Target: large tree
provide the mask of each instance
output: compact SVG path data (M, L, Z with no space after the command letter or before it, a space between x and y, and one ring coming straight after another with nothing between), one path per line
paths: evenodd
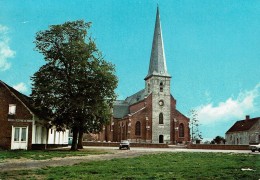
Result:
M103 56L97 48L95 43L88 33L91 23L87 23L81 20L77 21L69 22L59 25L51 25L48 30L40 31L36 33L36 38L34 42L36 46L35 49L43 54L46 64L41 67L32 77L33 85L31 97L33 98L36 107L46 113L49 117L53 119L53 123L60 129L69 128L73 129L73 140L71 149L76 151L78 137L81 146L83 132L99 132L104 124L111 118L111 110L112 104L116 97L114 90L117 86L118 79L115 75L115 70L114 65L104 60Z

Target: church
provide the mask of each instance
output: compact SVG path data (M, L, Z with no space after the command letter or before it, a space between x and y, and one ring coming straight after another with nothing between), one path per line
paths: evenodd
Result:
M168 144L185 143L190 141L189 118L188 118L176 109L176 100L170 92L171 82L171 76L167 70L166 60L165 56L161 25L159 12L159 8L157 7L156 19L153 40L149 68L147 76L144 78L145 82L145 88L123 100L116 100L113 106L113 117L111 120L110 124L104 127L102 132L98 135L98 140L109 142L119 142L122 140L128 140L133 143L164 143Z

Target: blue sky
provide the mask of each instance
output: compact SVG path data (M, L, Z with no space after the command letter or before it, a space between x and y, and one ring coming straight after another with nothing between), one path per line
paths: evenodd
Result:
M107 60L115 64L119 81L119 85L116 91L121 100L144 88L144 78L147 74L150 57L155 19L157 3L159 3L166 59L168 70L172 77L172 82L171 92L177 100L177 108L187 116L190 109L196 109L201 124L200 128L205 139L211 139L217 135L223 136L230 126L237 120L243 119L248 114L252 117L260 117L260 70L260 0L217 0L96 0L68 1L48 0L44 1L30 0L21 1L17 0L0 0L0 79L22 92L28 95L30 94L31 84L30 78L44 63L42 55L35 51L33 42L37 31L48 29L48 25L61 24L67 21L82 19L93 22L90 34L95 38L97 45Z

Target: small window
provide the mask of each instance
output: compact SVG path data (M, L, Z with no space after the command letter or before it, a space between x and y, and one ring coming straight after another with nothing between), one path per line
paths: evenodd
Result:
M11 115L15 115L16 111L16 105L14 104L9 104L9 114Z
M150 83L148 83L148 93L150 93Z
M163 124L163 113L160 113L159 116L159 124Z
M163 92L163 82L160 82L160 92Z
M137 121L135 127L135 134L136 136L140 136L141 134L141 125L140 121Z

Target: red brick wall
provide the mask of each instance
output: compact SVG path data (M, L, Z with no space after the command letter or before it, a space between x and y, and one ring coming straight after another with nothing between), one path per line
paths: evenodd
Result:
M137 111L146 106L146 100L143 100L143 101L136 103L130 106L129 111L130 109L130 113L133 113Z
M171 101L171 135L171 141L174 143L172 144L179 143L190 141L190 137L189 122L189 118L186 117L178 111L177 111L175 107L176 107L176 101L172 96ZM182 123L184 126L184 137L180 137L179 134L179 125ZM178 120L176 121L178 122L174 122L174 119ZM178 127L178 130L176 130L176 127Z
M22 127L25 126L29 126L29 131L28 135L29 139L28 138L29 149L31 146L32 141L31 139L31 135L32 129L31 122L20 122L8 121L8 118L9 104L16 104L16 113L14 117L16 119L31 120L32 116L26 107L15 97L9 91L6 87L1 84L0 85L0 147L4 148L5 149L9 149L11 148L11 144L12 126L18 126Z
M174 143L172 144L175 144L177 137L175 129L176 123L174 121L175 116L174 115L175 110L176 106L176 101L171 95L171 111L170 116L171 124L170 122L171 130L171 134L170 141Z
M150 95L143 101L138 103L130 107L130 109L135 110L135 112L145 107L146 108L142 110L129 117L131 120L130 133L128 137L129 140L130 138L132 142L150 142L152 137L152 96ZM141 135L139 136L135 135L135 126L138 120L141 124ZM146 128L149 126L151 128Z
M249 150L249 145L222 145L214 144L216 145L212 144L188 144L187 148L190 149L213 149L228 150Z
M83 146L98 146L113 147L119 147L119 144L121 143L115 142L110 142L112 143L104 142L83 142ZM154 144L138 143L130 143L130 146L133 147L139 147L154 148L168 148L168 145L166 144Z
M152 96L150 95L142 101L131 106L129 110L133 113L136 113L131 116L128 116L122 119L113 119L114 124L112 129L114 130L110 132L110 127L106 125L106 130L103 131L100 135L100 141L104 140L106 141L105 137L105 133L107 133L107 137L109 137L107 141L118 142L125 139L131 139L132 141L139 142L150 141L152 136L151 135L151 128L152 124L151 123L152 115L151 111L152 107ZM137 121L140 121L141 125L141 135L136 137L135 132L135 125ZM138 112L136 112L144 107L146 107L146 108ZM149 131L146 127L147 126L151 126L150 127ZM148 117L148 120L146 120L146 117ZM131 125L128 124L130 123Z

